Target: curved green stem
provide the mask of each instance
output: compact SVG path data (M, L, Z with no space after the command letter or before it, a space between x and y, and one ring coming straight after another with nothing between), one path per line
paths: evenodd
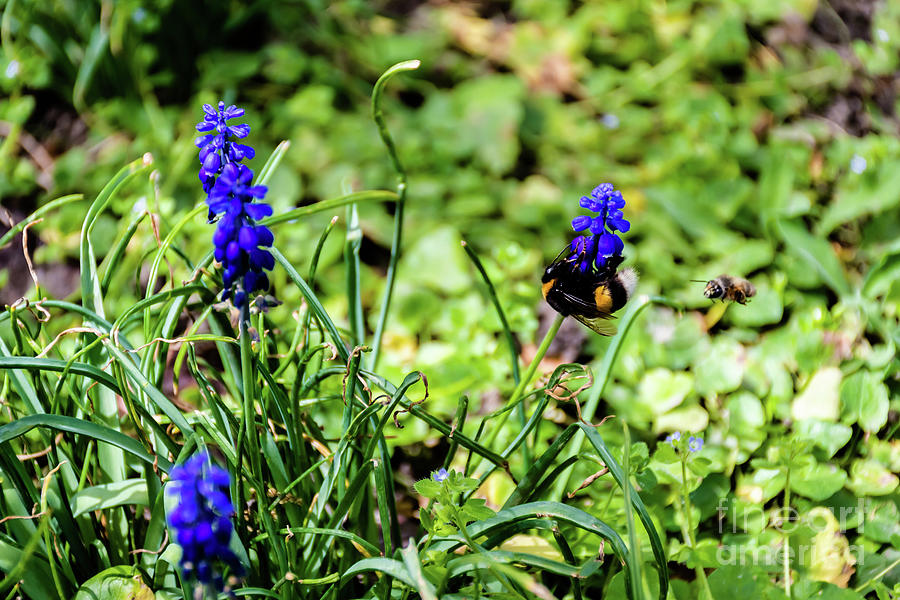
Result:
M692 551L696 551L696 540L692 521L691 510L687 479L687 471L686 466L687 458L683 455L681 458L682 482L681 491L681 501L683 513L683 517L682 532L685 538L685 542L688 544ZM695 573L704 591L705 595L708 600L714 600L705 570L699 564L695 568Z
M538 367L558 332L565 316L557 313L553 322L548 330L535 355L506 404L503 411L494 425L484 445L489 448L493 445L510 413L508 409L516 404L522 397L525 390L532 380Z
M375 83L372 98L372 114L381 138L385 145L398 178L396 206L391 251L382 301L373 341L371 364L373 369L377 366L383 334L393 290L397 264L401 246L403 221L407 187L407 175L397 153L395 145L387 127L382 110L382 97L384 88L388 80L398 73L417 69L422 63L418 60L411 60L396 64L388 69Z

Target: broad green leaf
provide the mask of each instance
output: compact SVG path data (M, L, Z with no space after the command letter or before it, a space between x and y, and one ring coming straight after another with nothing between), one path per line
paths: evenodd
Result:
M736 390L740 385L743 377L746 361L744 348L738 343L728 338L722 338L714 342L712 348L693 366L697 392L705 396L712 396L718 393L726 393Z
M784 309L782 295L786 282L783 277L770 283L766 279L753 278L757 293L746 305L731 304L727 313L727 319L736 325L754 328L778 323L782 320Z
M155 596L153 591L144 583L140 571L134 567L123 565L107 568L88 580L80 588L73 600L154 600Z
M867 501L865 518L859 529L866 538L881 543L891 543L895 540L900 540L900 512L893 498L878 502Z
M840 369L833 367L823 367L813 375L801 393L794 398L791 407L791 415L797 421L811 418L827 421L836 421L839 415L838 401L842 375Z
M800 438L811 441L825 452L825 459L831 459L836 452L845 446L852 436L852 428L839 423L832 423L816 419L804 419L797 421L794 425L794 429Z
M424 479L415 482L414 487L417 493L426 498L431 498L429 499L437 498L441 491L441 485L432 479Z
M887 421L889 407L888 392L880 377L875 373L863 370L854 373L845 379L840 388L841 420L846 425L857 423L867 432L875 432L882 428Z
M71 500L73 516L77 517L88 512L124 505L141 505L145 506L149 504L146 480L142 479L128 479L122 481L88 487L75 494Z
M783 590L772 583L768 573L753 566L730 564L719 568L709 575L709 583L715 599L737 599L782 600L786 599Z
M765 413L761 401L751 393L743 391L730 396L726 403L729 425L729 434L734 435L737 439L738 446L740 450L738 461L743 462L762 444L766 437L763 427L765 423Z
M852 464L850 470L850 480L847 484L848 488L859 496L880 496L890 494L898 488L898 476L888 471L885 467L875 460L869 459L857 459Z
M709 421L709 416L706 410L698 405L692 405L678 408L656 418L654 430L658 433L672 431L698 432L707 429Z
M641 381L638 393L640 405L655 416L662 415L681 404L692 389L692 378L687 373L677 373L661 367L647 372Z
M832 464L824 464L812 462L798 469L791 471L791 490L805 497L818 501L828 498L843 487L847 479L847 475L843 470Z
M856 560L850 551L848 539L840 533L840 524L833 514L825 507L815 507L806 515L806 519L816 523L817 532L813 538L811 550L808 554L809 566L809 577L813 580L826 582L844 587L848 585Z
M895 159L883 162L873 176L864 175L850 180L859 182L855 185L840 185L816 229L818 234L824 236L828 234L840 225L860 218L864 216L877 214L896 207L900 201L900 196L897 192L900 187L900 161Z

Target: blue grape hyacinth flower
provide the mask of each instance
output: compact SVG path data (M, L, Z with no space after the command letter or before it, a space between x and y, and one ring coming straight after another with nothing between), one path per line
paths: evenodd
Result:
M221 565L227 566L238 575L243 569L229 544L234 529L231 519L235 511L228 494L230 481L228 472L212 463L206 452L200 452L172 469L167 491L175 505L168 515L169 524L175 535L175 540L182 549L181 566L185 579L195 578L201 584L214 586L218 590L222 589Z
M234 125L228 125L227 121L244 115L244 110L233 105L226 107L224 102L220 101L217 108L207 104L203 104L204 118L196 127L198 132L216 131L196 139L195 143L200 150L199 157L202 165L199 174L205 192L209 193L217 177L222 171L226 163L234 163L239 162L245 158L252 159L255 155L255 151L252 147L232 141L231 136L241 139L249 136L250 126L246 124Z
M580 206L597 214L596 216L582 215L575 217L572 222L573 229L577 232L587 231L588 234L576 237L572 242L570 248L572 258L578 258L579 269L584 273L594 266L599 269L604 268L608 262L617 264L622 261L610 261L614 257L621 257L624 245L618 234L630 231L630 222L624 219L622 209L625 205L625 201L620 191L616 190L611 183L603 183L593 189L590 196L581 196Z
M253 171L239 162L245 158L252 158L256 155L252 147L235 142L232 138L244 139L250 132L249 124L229 125L228 120L244 115L244 110L233 105L226 107L224 102L219 102L217 109L208 104L204 105L204 119L195 127L202 132L213 132L196 139L201 163L199 176L207 196L210 223L216 216L220 217L213 238L215 259L222 264L223 289L222 300L230 298L237 308L246 307L249 298L254 292L267 290L269 283L266 272L274 267L274 258L267 249L273 245L274 237L270 229L257 222L272 214L272 207L262 202L267 192L266 186L252 185Z

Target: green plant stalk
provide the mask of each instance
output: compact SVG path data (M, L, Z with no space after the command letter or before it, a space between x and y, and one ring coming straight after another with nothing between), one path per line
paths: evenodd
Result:
M856 592L861 593L869 586L892 570L900 564L900 558L897 559L880 571L876 573L865 582L853 590Z
M789 535L788 528L784 527L784 536L783 569L785 593L789 600L792 598L790 571L790 560ZM791 471L789 463L786 472L784 507L784 514L790 517L790 475Z
M564 315L557 314L553 322L548 330L535 355L515 389L504 407L504 411L499 415L497 424L495 423L484 445L489 448L493 445L509 415L509 408L515 405L521 398L525 390L530 383L539 365L556 335L565 317Z
M395 64L382 74L374 85L372 97L372 115L382 140L385 145L398 178L397 195L391 250L382 301L373 341L372 368L376 368L380 353L383 334L392 295L397 265L401 247L404 210L407 191L407 175L398 155L384 117L381 103L384 87L389 79L399 72L415 70L422 64L419 60L411 60Z
M627 306L619 327L620 331L611 341L600 363L594 385L588 393L588 399L582 407L582 419L587 422L592 422L599 405L600 398L611 376L611 372L624 340L637 318L644 310L652 304L659 304L681 309L680 305L664 297L642 295L631 300ZM564 496L568 486L571 470L566 470L558 478L551 497L560 498ZM585 438L583 432L578 432L564 459L568 459L578 454L584 444Z
M696 551L696 540L693 527L691 513L691 507L687 483L686 457L682 456L681 459L682 481L681 492L681 499L683 514L683 534L687 543L692 551ZM705 571L701 565L695 566L695 572L708 600L714 600Z
M639 542L636 531L633 514L632 497L633 491L630 482L630 449L631 445L629 429L626 422L622 418L623 433L624 437L623 446L623 467L625 483L622 487L624 498L624 506L630 553L635 557L634 564L636 569L628 579L631 585L631 597L636 600L644 598L644 580L640 569L641 565Z
M54 551L55 547L51 538L49 527L42 527L45 546L47 550L47 558L51 573L59 598L64 598L65 596L56 566L56 555ZM42 485L41 502L40 506L41 512L49 517L51 513L48 507L47 493L49 488L50 479L56 469L54 469L46 474Z
M241 359L242 411L241 430L237 439L235 469L237 474L236 481L236 507L239 514L242 512L241 508L244 504L241 490L244 479L240 475L243 458L243 451L246 443L249 448L251 470L259 476L258 464L259 460L259 451L255 434L251 429L250 425L255 416L252 358L252 350L248 327L249 317L249 308L245 305L241 310L239 321L239 340Z

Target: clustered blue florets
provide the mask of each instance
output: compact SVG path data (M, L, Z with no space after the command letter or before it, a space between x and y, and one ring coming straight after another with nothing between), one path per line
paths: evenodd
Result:
M231 518L235 511L228 495L230 479L227 471L211 463L207 453L199 453L172 469L170 476L171 482L167 490L177 504L168 516L170 525L175 534L176 541L182 549L181 566L185 579L195 577L201 584L212 584L218 589L223 588L219 564L230 566L233 571L239 573L242 569L235 554L229 545L233 530Z
M248 124L228 125L228 120L242 116L245 110L219 102L218 108L208 104L203 105L204 119L195 128L201 132L214 132L197 138L196 145L200 148L199 157L201 164L199 176L207 196L210 223L221 214L213 239L215 259L223 265L223 299L231 298L235 306L243 307L251 293L267 290L269 283L265 271L274 268L274 258L266 248L271 247L275 237L268 228L256 223L261 219L272 214L272 207L261 202L267 191L266 186L252 185L253 172L239 161L253 158L255 154L253 147L235 142L231 138L244 138L251 132Z
M571 244L572 257L577 259L580 271L585 272L595 264L598 269L603 268L612 256L621 257L624 244L616 232L626 233L630 228L630 222L624 219L622 209L625 205L625 201L620 191L616 190L611 183L603 183L593 189L590 196L581 196L580 206L598 214L595 216L581 215L572 220L572 228L578 232L588 230L590 234L576 237Z

